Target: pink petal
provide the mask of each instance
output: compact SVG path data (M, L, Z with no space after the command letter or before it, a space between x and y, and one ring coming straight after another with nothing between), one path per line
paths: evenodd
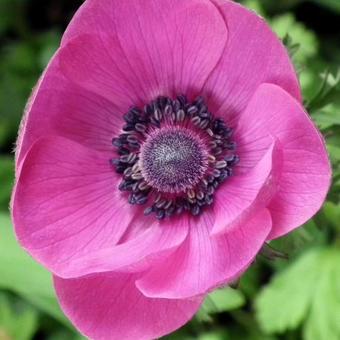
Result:
M119 243L115 246L105 244L102 247L84 254L78 254L70 262L68 258L62 261L58 261L56 270L61 273L64 278L70 278L90 274L122 270L125 272L138 272L148 269L154 260L161 261L174 251L185 239L188 233L188 226L185 220L178 219L178 221L174 220L158 222L153 216L146 218L143 214L139 214L131 222L129 226L139 230L138 234L125 240L122 238Z
M57 135L62 136L99 151L106 152L108 156L112 154L113 147L111 142L113 137L120 133L120 130L123 124L123 112L121 108L109 101L76 85L71 83L63 77L60 71L58 63L58 57L51 62L47 73L42 78L27 107L26 113L23 120L23 128L19 135L17 151L18 167L20 167L21 163L30 147L40 138L44 136Z
M244 174L240 173L236 175L227 181L223 185L216 193L214 206L213 206L216 217L212 233L215 234L223 232L243 223L255 213L266 207L277 190L278 178L281 168L282 159L280 150L273 142L269 148L254 168Z
M244 113L240 118L235 134L235 138L238 142L240 157L246 160L245 167L251 167L258 162L271 142L273 137L279 141L282 152L282 161L278 192L274 197L269 206L273 221L273 229L269 237L274 238L278 237L301 225L314 215L320 208L325 198L329 188L331 176L331 171L324 140L299 102L278 86L268 84L264 84L259 87Z
M76 143L60 137L50 137L37 141L27 155L15 190L13 202L13 214L16 231L19 241L28 252L52 271L61 276L70 277L89 272L87 262L91 270L96 270L90 266L103 252L109 257L101 257L96 271L107 270L111 261L111 267L127 266L140 261L149 254L173 247L183 241L187 234L187 229L178 227L162 229L146 218L140 219L141 211L127 203L127 198L117 190L117 175L110 165L106 155L86 148ZM132 242L130 247L126 245L114 246L120 243L131 223L138 227L143 235ZM108 249L112 250L110 254L106 253ZM115 255L115 259L108 256Z
M233 1L225 0L211 0L219 9L223 16L228 28L228 40L221 60L214 70L206 84L204 91L210 94L209 107L215 114L226 117L231 124L243 110L259 85L264 82L278 84L297 99L301 100L300 89L297 77L287 52L283 45L264 20L251 11Z
M208 76L220 58L227 39L227 29L219 12L210 1L194 0L187 1L177 0L162 0L99 1L95 0L86 3L75 17L65 35L61 52L61 64L66 76L83 87L104 96L109 100L116 99L116 95L121 99L129 99L129 105L145 103L160 95L186 94L190 96L199 93Z
M149 297L170 298L185 298L206 293L210 290L235 279L252 261L263 244L271 229L271 219L268 210L262 210L253 219L221 235L210 237L210 230L214 222L212 215L204 214L196 221L190 218L190 233L186 241L171 255L165 260L153 265L152 269L143 276L136 284L143 294Z
M94 275L89 277L66 280L54 277L56 291L63 310L79 330L86 336L94 340L120 339L129 340L146 340L155 339L174 331L190 320L201 304L202 298L198 297L188 300L156 299L148 298L142 295L135 286L136 275L122 273L109 273L100 275Z

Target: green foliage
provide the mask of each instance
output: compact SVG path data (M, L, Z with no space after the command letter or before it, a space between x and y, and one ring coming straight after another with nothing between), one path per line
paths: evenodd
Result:
M38 314L36 310L31 306L23 301L13 297L10 297L3 293L0 293L0 339L5 340L16 339L25 340L29 340L32 338L38 327Z
M330 201L329 201L324 204L323 209L322 211L325 219L328 223L335 231L340 232L340 205L334 203Z
M263 330L268 333L282 333L288 330L296 329L305 320L303 335L304 340L335 340L340 338L340 269L339 265L340 261L340 250L333 248L316 248L307 252L294 263L283 271L277 274L273 279L259 294L256 300L256 310L258 319Z
M1 185L0 196L0 211L3 210L7 210L9 205L9 203L12 187L14 183L14 165L13 158L8 156L0 156L0 181Z
M201 320L207 321L211 321L214 314L222 313L225 312L242 307L245 303L245 299L242 293L236 290L229 287L225 287L227 288L219 289L209 294L197 315L197 317Z
M25 252L18 244L13 232L10 219L8 214L0 213L0 232L1 236L0 241L0 288L8 290L18 294L30 302L37 307L63 323L67 326L69 326L68 322L61 311L56 300L51 278L51 275L30 257Z
M330 125L340 125L340 114L337 108L340 108L340 69L334 74L327 70L327 71L320 75L322 81L320 88L314 97L307 103L307 107L311 113L328 107L328 110L321 112L320 116L328 115L329 116L333 114L332 120Z
M271 21L271 26L274 31L280 38L284 38L288 33L291 38L293 42L299 46L299 53L296 53L294 56L298 62L304 62L308 59L316 55L318 51L318 41L315 33L309 30L301 23L296 20L293 14L289 13L281 15L274 17Z
M314 269L318 274L318 280L314 288L313 298L311 302L311 309L304 327L304 339L309 340L336 340L340 339L340 269L339 265L340 261L340 253L339 249L327 249L319 254L320 267Z
M317 281L319 275L317 270L319 265L319 252L314 250L307 253L290 267L278 274L274 279L258 296L256 300L256 308L258 319L262 328L269 333L279 332L281 333L287 330L294 329L301 323L306 314L312 297L314 293L314 287Z

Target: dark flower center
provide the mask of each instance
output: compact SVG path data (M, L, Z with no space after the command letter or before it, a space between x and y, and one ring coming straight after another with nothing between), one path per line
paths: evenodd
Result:
M175 128L167 128L155 130L147 139L141 149L140 156L140 161L141 171L145 180L154 188L161 192L168 193L180 193L196 186L206 171L208 161L207 160L208 154L203 143L201 142L199 137L186 128L179 127Z
M221 119L213 117L201 97L190 103L185 96L178 96L175 100L165 97L160 97L146 106L142 110L136 107L131 108L124 118L126 123L123 127L123 131L118 137L113 139L113 144L117 149L118 157L111 160L117 172L122 175L122 180L119 186L119 190L129 192L128 200L130 204L146 205L145 214L155 213L158 220L187 211L196 216L206 207L212 204L214 192L228 177L232 176L232 168L239 160L235 153L236 145L230 138L233 132Z

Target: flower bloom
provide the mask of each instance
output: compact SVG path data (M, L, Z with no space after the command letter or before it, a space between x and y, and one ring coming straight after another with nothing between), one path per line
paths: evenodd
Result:
M313 216L323 203L330 183L331 172L323 139L302 107L298 80L285 48L262 19L236 3L226 0L87 0L75 16L64 35L60 46L38 83L28 104L19 137L16 155L17 179L12 201L13 217L18 240L29 253L53 273L56 291L63 310L81 332L92 339L150 339L162 336L180 327L192 317L208 292L235 279L245 271L265 242L290 232Z

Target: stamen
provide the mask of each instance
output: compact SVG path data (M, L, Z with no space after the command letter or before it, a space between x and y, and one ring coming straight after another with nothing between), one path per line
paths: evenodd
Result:
M122 175L122 180L118 187L121 192L129 192L128 202L133 205L140 205L149 204L144 211L145 216L154 213L159 220L186 212L196 216L213 203L213 195L217 189L228 177L232 176L232 168L239 162L239 158L234 152L236 148L236 143L230 139L233 130L227 126L222 119L213 117L203 99L199 97L190 103L185 96L181 95L173 100L163 96L144 106L143 110L137 107L132 107L124 116L125 124L120 135L112 140L112 144L117 150L118 156L110 161L116 172Z

